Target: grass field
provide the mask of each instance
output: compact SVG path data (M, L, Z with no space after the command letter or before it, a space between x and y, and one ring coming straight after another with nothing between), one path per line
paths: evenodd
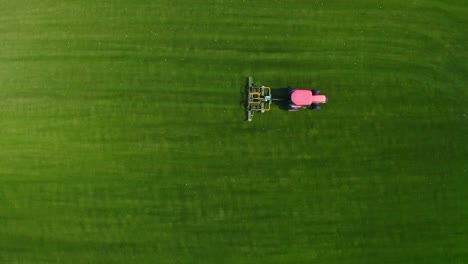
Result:
M466 263L468 256L468 125L468 61L467 44L468 6L464 0L389 1L323 1L317 0L265 1L218 0L94 1L18 1L1 0L0 19L0 263L8 263L300 263ZM275 87L319 87L331 100L319 111L286 112L276 107L246 123L240 99L246 76L253 76L258 83Z

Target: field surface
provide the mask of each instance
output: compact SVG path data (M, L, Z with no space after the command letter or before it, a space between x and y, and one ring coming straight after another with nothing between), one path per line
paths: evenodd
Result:
M468 6L465 0L383 1L260 0L256 1L222 0L91 1L87 0L0 1L0 263L201 263L205 264L312 263L399 263L466 263L468 256L468 51ZM291 86L320 89L330 100L320 111L286 112L275 105L269 113L255 115L253 122L244 122L241 94L247 76L253 76L257 83L279 88Z

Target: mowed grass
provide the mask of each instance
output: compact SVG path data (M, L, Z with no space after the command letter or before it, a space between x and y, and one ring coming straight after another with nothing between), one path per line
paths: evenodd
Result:
M467 36L468 8L465 1L297 1L199 1L41 1L2 1L0 21L0 263L460 263L468 260L467 100L468 75ZM257 83L277 87L319 87L330 99L321 111L286 112L274 106L271 112L255 116L252 123L245 122L240 95L247 76L253 76Z

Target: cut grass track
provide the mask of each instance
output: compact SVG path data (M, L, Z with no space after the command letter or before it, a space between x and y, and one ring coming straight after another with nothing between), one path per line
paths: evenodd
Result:
M64 3L50 0L39 3L6 0L0 12L0 263L459 263L468 259L467 102L468 70L466 29L468 9L464 1L299 1L99 1L68 1ZM276 87L319 87L331 99L322 111L285 112L276 107L263 115L256 115L251 123L244 122L240 99L246 76L253 76L258 83Z

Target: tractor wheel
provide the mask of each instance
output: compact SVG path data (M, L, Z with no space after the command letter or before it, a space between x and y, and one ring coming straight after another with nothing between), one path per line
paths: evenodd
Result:
M312 104L310 108L312 110L320 110L320 105L318 104Z

